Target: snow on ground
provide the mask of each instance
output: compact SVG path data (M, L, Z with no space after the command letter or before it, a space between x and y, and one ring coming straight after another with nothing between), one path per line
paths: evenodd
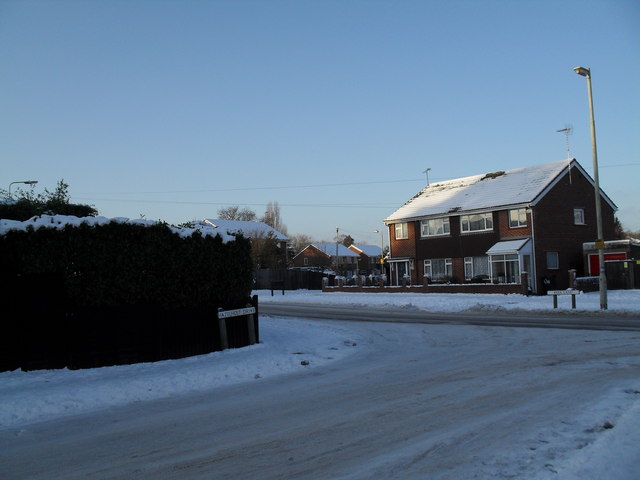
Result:
M285 291L284 297L281 291L275 290L273 297L270 290L256 291L262 303L274 302L279 303L309 303L332 304L365 305L369 307L415 309L432 312L490 311L518 310L535 311L553 311L552 296L525 296L517 294L504 295L500 294L396 293L355 293L308 291L303 290L293 291ZM608 308L611 313L640 312L640 290L617 290L608 292ZM576 296L577 311L600 311L599 292L590 292ZM571 295L558 296L558 311L571 311Z
M314 367L342 358L350 353L359 340L352 332L339 327L322 325L311 321L262 318L260 322L261 343L240 349L232 349L183 359L81 370L43 370L27 372L17 371L0 373L0 429L75 414L88 412L131 403L193 393L244 382L257 381L280 374L290 373L310 366ZM309 362L308 366L301 362Z
M0 429L13 428L58 417L106 409L110 407L210 390L242 382L267 381L271 377L339 361L360 348L366 348L366 337L344 324L302 320L261 317L261 344L253 346L184 359L142 364L73 371L68 370L18 371L0 373ZM640 391L632 391L633 405L613 395L593 407L603 412L619 410L615 428L606 429L597 441L574 453L556 470L542 473L538 480L557 479L569 480L589 478L627 480L638 477L630 473L630 466L640 467L640 460L637 447L640 443ZM260 302L345 304L451 312L475 310L501 310L552 311L551 298L503 295L380 293L325 293L314 291L287 291L283 297L279 292L259 291ZM614 312L633 315L640 310L640 291L609 291L609 309ZM596 292L580 295L577 300L579 311L599 311L599 296ZM563 438L554 439L560 444L568 438L577 439L584 433L566 425ZM560 298L560 310L570 311L570 297ZM461 328L454 326L441 326L440 328Z

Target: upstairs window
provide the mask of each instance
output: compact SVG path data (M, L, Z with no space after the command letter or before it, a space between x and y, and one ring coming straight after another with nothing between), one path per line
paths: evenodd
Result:
M450 228L449 217L440 218L425 220L421 220L421 236L426 237L448 235L450 234Z
M461 216L461 228L462 232L469 232L488 231L493 230L493 218L492 213L485 213L487 214L465 215Z
M512 228L524 227L527 226L527 214L525 208L509 210L509 226Z
M395 237L397 240L402 239L408 239L408 230L407 223L397 223L399 224L395 224Z
M585 225L585 218L584 209L580 208L575 208L574 211L574 224L577 225Z

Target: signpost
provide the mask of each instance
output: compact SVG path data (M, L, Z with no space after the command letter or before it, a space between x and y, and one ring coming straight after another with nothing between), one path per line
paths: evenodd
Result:
M554 309L558 308L558 301L557 299L559 295L571 295L572 299L572 309L576 309L576 295L581 294L581 291L573 289L569 289L565 290L548 290L547 295L553 295L553 307Z
M220 334L220 341L222 350L228 349L228 339L226 327L226 319L234 317L245 316L247 317L247 325L249 341L249 345L252 345L256 343L255 325L254 316L256 312L255 307L251 306L250 307L224 311L222 308L218 309L218 326Z

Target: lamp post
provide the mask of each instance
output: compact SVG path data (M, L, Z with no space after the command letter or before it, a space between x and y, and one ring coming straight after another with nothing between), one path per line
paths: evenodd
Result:
M601 198L599 182L599 175L597 155L595 126L591 78L591 73L589 68L579 66L572 69L578 74L586 78L587 82L590 113L590 129L591 133L594 179L597 234L596 247L598 249L599 267L599 280L600 308L605 311L608 308L607 301L607 283L604 260L604 239L601 209Z
M374 232L372 233L379 233L381 236L381 246L380 263L380 267L381 273L383 270L383 264L384 252L383 254L384 246L384 241L383 232L380 230L376 229L372 231Z
M26 181L18 181L12 182L9 184L8 195L9 193L9 198L11 198L11 186L14 184L22 184L33 185L38 183L38 181L36 180L28 180Z

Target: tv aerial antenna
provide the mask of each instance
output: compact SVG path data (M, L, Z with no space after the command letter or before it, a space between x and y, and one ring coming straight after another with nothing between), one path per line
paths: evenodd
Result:
M573 129L572 125L568 124L565 124L565 127L556 131L558 133L562 133L564 134L566 138L567 158L570 159L571 157L570 151L569 136L572 135Z
M567 161L569 165L569 183L572 184L571 175L571 156L570 151L569 136L572 135L573 129L572 125L568 124L565 124L565 127L556 131L558 133L562 133L565 135L566 139L567 157Z
M421 173L424 173L426 174L427 183L427 187L428 186L430 185L429 180L429 171L431 171L431 168L428 168Z

